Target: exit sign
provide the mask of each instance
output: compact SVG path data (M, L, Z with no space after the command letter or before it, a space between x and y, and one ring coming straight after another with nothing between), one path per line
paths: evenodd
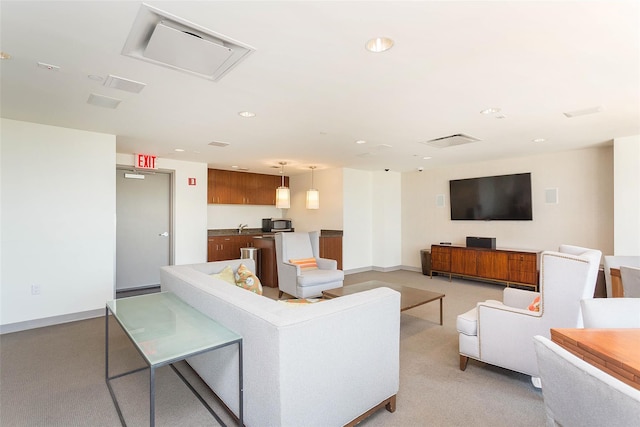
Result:
M156 169L156 156L144 154L137 154L136 157L136 168L145 169Z

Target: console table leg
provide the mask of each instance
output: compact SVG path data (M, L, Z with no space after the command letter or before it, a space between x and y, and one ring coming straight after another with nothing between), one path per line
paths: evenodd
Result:
M155 426L155 369L151 365L150 370L150 426L153 427Z

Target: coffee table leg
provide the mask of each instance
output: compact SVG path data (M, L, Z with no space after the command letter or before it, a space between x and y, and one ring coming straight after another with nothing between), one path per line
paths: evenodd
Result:
M440 298L440 325L443 325L443 298Z

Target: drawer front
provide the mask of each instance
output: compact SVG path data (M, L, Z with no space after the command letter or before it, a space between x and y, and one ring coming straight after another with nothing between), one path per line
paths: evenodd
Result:
M439 271L450 271L451 248L445 248L436 246L432 246L431 251L431 269Z
M530 284L537 284L538 279L537 274L537 258L536 254L518 253L518 254L509 254L509 281L514 282Z

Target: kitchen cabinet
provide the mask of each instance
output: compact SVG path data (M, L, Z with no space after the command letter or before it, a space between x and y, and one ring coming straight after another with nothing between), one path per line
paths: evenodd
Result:
M240 259L240 248L245 247L252 247L255 235L237 235L235 236L208 236L208 254L207 256L208 262L235 259Z
M262 236L264 237L254 239L254 246L260 249L261 254L260 257L261 260L260 277L261 284L268 287L277 288L278 286L277 265L275 247L275 241L273 236Z
M503 283L531 287L537 290L538 284L538 274L537 267L538 251L520 251L500 249L474 248L444 245L431 245L431 276L434 272L448 274L450 278L454 275L464 277L495 281Z
M342 271L342 236L324 236L320 235L319 244L320 257L323 258L332 259L337 261L337 269Z
M235 204L258 205L275 205L275 191L281 185L282 179L280 175L271 175L242 172L229 171L214 169L208 169L207 204ZM285 186L289 186L289 178L285 176Z

